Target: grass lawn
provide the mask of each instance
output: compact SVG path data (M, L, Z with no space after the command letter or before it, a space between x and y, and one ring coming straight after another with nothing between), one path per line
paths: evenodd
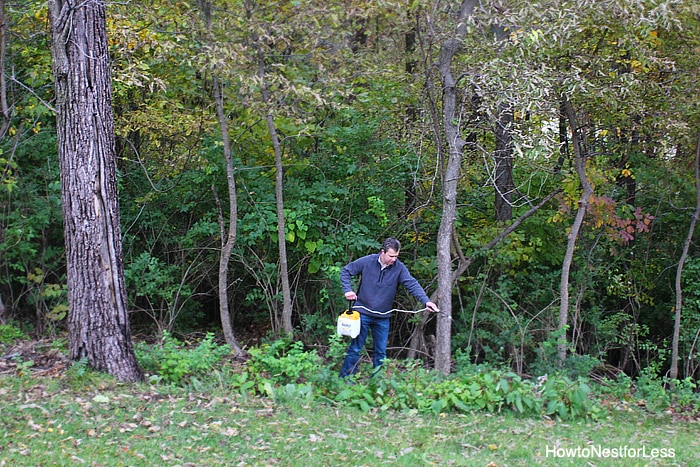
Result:
M496 467L525 466L700 466L700 423L646 414L636 407L619 406L610 409L610 415L599 420L564 422L557 420L521 418L509 412L497 414L479 413L435 416L406 412L362 412L325 403L275 402L259 398L227 394L221 386L195 393L182 389L146 385L124 385L102 378L76 385L65 378L1 377L0 387L0 466L203 466L403 466L442 465Z

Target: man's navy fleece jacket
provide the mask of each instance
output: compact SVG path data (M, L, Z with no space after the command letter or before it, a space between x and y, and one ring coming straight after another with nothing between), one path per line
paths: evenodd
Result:
M340 280L344 294L353 290L351 277L361 275L359 288L356 293L358 297L355 307L363 307L376 312L386 312L392 309L397 290L399 284L403 285L415 298L425 305L429 301L429 297L419 283L410 273L405 265L398 258L393 264L382 269L379 260L379 253L359 258L343 267L340 273ZM364 315L373 315L362 308L356 310Z

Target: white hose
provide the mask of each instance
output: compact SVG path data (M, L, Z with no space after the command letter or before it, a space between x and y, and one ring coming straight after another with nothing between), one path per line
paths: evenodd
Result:
M414 314L429 310L429 308L424 308L417 310L390 309L389 311L381 312L369 309L363 306L357 306L353 305L352 308L355 309L362 309L370 313L380 315L386 315L390 314L394 312L399 312L410 313Z

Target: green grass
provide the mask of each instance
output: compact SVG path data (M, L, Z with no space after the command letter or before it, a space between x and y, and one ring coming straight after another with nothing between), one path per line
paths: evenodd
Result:
M643 413L639 408L623 405L610 409L610 415L600 419L569 422L518 417L511 412L496 414L483 413L427 415L410 412L369 411L320 403L277 403L261 398L229 394L224 386L210 388L201 393L167 386L125 385L89 372L78 377L46 378L0 376L0 466L255 466L420 466L424 465L487 466L700 466L700 423ZM646 458L553 457L552 448L583 450L588 447L650 456L654 449L673 449L674 458Z

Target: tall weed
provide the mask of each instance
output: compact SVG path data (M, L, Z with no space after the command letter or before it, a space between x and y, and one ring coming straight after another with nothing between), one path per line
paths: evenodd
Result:
M220 345L215 342L213 333L207 333L204 339L194 348L189 348L166 331L164 331L162 341L159 345L149 346L141 344L135 346L137 358L144 371L152 376L152 381L161 380L166 383L179 385L186 383L192 378L200 379L206 377L221 361L224 357L230 353L230 347L226 345Z

